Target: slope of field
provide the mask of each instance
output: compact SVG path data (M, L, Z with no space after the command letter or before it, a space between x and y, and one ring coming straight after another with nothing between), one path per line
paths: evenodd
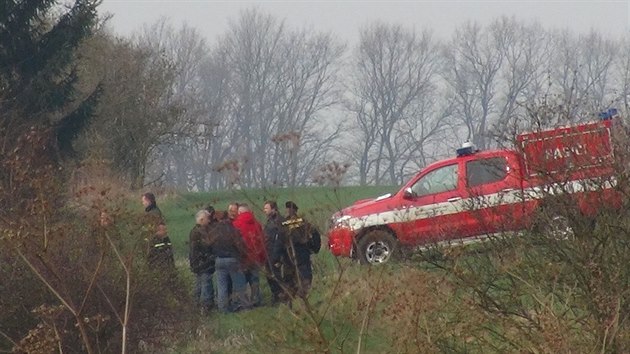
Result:
M265 306L242 312L224 315L216 313L199 317L199 324L194 330L183 328L177 337L170 340L165 352L188 353L424 353L447 352L495 353L514 352L542 353L581 352L630 352L630 290L629 250L630 220L625 209L609 213L603 211L597 219L588 222L577 212L571 222L576 239L560 240L535 230L514 238L512 234L500 235L475 246L451 248L437 246L409 258L379 266L362 266L350 259L333 257L327 249L324 236L321 252L313 256L314 274L313 287L307 299L295 299L290 306L269 306L269 292L264 276L261 280ZM331 214L358 199L373 197L395 191L395 187L349 187L345 188L303 188L211 193L191 193L174 196L163 196L159 202L165 215L176 250L179 274L192 290L193 279L187 264L187 238L197 210L209 204L224 210L231 201L250 203L262 223L262 205L266 199L277 200L283 212L284 201L291 200L300 205L300 212L319 227L324 235ZM565 205L562 209L575 210L573 205Z

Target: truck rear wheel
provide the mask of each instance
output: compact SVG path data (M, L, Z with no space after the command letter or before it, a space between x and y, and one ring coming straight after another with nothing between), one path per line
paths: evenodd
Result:
M541 210L538 215L534 228L535 231L545 238L556 240L571 240L575 237L573 228L569 220L569 218L561 214L550 210L547 208Z
M357 255L361 264L381 264L386 263L399 252L399 245L397 240L391 233L384 230L371 230L358 241L357 248Z
M567 217L557 214L553 214L549 219L543 230L546 236L558 240L573 240L575 236L573 230Z

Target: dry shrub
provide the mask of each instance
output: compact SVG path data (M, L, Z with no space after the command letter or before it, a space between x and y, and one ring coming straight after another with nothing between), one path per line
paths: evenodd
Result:
M191 310L185 288L176 275L148 269L145 259L147 239L151 236L139 213L128 210L128 194L112 176L103 175L106 169L99 165L88 165L73 182L70 194L65 181L68 176L50 156L50 151L44 143L47 133L34 130L19 139L13 152L1 159L3 169L0 199L0 246L2 297L1 330L4 349L13 349L18 352L50 351L77 352L104 352L135 351L141 341L155 350L169 344L169 337L189 324Z
M369 288L369 281L364 277L357 278L357 274L347 275L345 268L337 274L330 273L316 279L316 287L322 291L318 291L317 298L312 295L305 299L294 299L290 308L284 305L279 306L269 321L270 325L257 328L254 342L255 348L267 348L278 353L321 353L342 351L357 341L351 328L360 328L364 312L357 310L370 299L364 296Z
M306 352L320 353L325 352L397 352L421 353L438 351L445 338L466 332L467 321L458 321L449 311L460 302L453 296L455 289L439 274L405 265L398 265L379 267L364 267L353 264L341 264L337 274L327 274L317 280L317 287L323 291L317 298L310 297L306 302L294 302L292 308L281 306L272 321L274 325L269 328L262 328L257 337L258 346L283 353Z
M313 182L319 185L327 185L331 186L336 187L340 186L342 181L346 174L351 164L347 163L342 164L334 161L333 162L322 165L318 167L314 173L312 178Z
M168 344L169 336L179 331L182 325L189 325L188 318L191 314L187 292L180 290L186 288L174 274L165 277L147 268L144 257L146 248L145 234L135 218L127 218L119 207L100 201L76 215L67 213L65 222L49 226L46 251L42 252L39 244L23 243L20 250L25 259L46 283L48 289L42 290L58 292L57 299L47 299L54 304L60 301L67 303L66 311L75 312L75 316L86 327L85 332L91 344L107 351L120 351L125 308L130 307L130 317L127 323L127 349L131 349L141 341L155 349ZM67 313L49 322L60 329L60 346L67 349L83 351L85 345L76 332L76 321ZM104 227L100 223L101 206L109 212L114 224ZM124 285L130 275L131 282L128 288ZM126 303L128 294L131 301Z
M361 268L365 273L362 278L353 280L347 284L346 294L357 300L354 311L361 315L360 322L351 324L359 330L358 336L363 339L357 345L357 349L366 352L418 353L433 353L452 349L468 351L478 349L475 333L479 332L479 325L483 323L483 319L470 302L462 301L458 294L458 290L450 280L441 273L417 268L415 263L404 263L388 268ZM378 338L377 343L368 339Z
M523 250L532 251L532 244L526 241L505 238L486 245L487 249L460 251L448 250L449 255L432 261L442 269L417 268L417 261L378 267L363 267L352 264L340 264L339 273L327 274L317 280L317 285L323 292L305 302L294 302L292 309L281 305L271 321L272 325L258 328L254 342L255 348L270 348L279 353L309 352L424 353L447 352L523 352L560 353L580 351L597 351L601 344L597 323L584 306L576 288L560 279L567 270L561 265L543 260L540 255L530 258ZM614 334L618 339L616 348L625 348L620 340L628 335L628 330L621 330ZM533 268L533 259L541 261Z
M386 308L381 315L381 327L377 330L385 332L392 342L392 352L418 353L438 351L441 341L450 336L464 336L469 334L464 330L469 322L462 321L457 311L452 310L460 305L454 295L454 289L446 278L409 267L403 267L404 270L397 273L387 280L386 292L389 298Z
M625 266L630 259L627 239L630 235L630 225L616 213L604 213L597 218L596 224L583 221L584 216L569 211L575 206L566 205L547 210L565 210L569 216L581 217L571 223L576 238L569 240L554 238L543 232L534 232L518 237L497 238L465 252L453 252L441 258L425 259L445 271L457 300L446 303L437 311L438 317L434 318L433 326L442 328L445 335L453 335L438 346L442 351L461 350L487 352L503 352L507 351L553 353L606 351L623 352L628 350L630 329L627 324L630 307L630 273ZM466 324L462 332L452 331L462 323L440 321L440 318L462 319Z

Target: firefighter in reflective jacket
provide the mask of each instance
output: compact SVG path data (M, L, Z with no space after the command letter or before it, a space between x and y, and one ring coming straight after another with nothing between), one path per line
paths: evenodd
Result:
M167 234L167 230L166 226L162 221L157 226L155 235L149 243L148 263L151 269L156 271L173 270L175 269L173 249L169 238Z
M296 295L302 297L306 296L312 284L313 275L312 270L311 254L318 253L321 246L321 237L319 231L307 221L303 218L297 215L298 207L293 201L288 201L284 204L287 210L287 219L281 224L287 229L287 252L289 259L288 266L294 268L285 275L285 282L292 288L292 292Z

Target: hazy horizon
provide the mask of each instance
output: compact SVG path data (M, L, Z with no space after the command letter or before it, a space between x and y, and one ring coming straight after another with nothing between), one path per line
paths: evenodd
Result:
M397 23L418 29L430 29L439 37L449 37L458 26L470 21L486 24L502 16L515 17L518 21L531 22L538 21L545 29L568 29L577 33L585 33L593 29L614 39L630 33L628 1L622 1L448 1L443 2L429 1L403 1L389 2L367 1L235 1L229 2L221 1L186 0L180 1L104 0L99 9L101 14L112 13L110 25L115 32L121 35L127 35L142 28L143 24L151 24L163 17L169 18L175 27L185 23L195 28L209 40L227 31L230 20L235 20L241 10L255 7L266 13L285 20L292 28L311 28L319 31L336 33L342 40L353 41L358 38L359 29L370 22L378 20L388 23Z

